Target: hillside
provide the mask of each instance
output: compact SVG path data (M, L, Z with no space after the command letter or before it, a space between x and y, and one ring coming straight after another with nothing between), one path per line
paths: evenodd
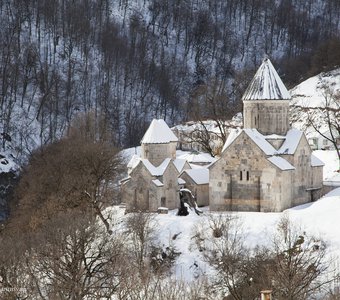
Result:
M340 69L335 69L328 72L323 72L306 80L295 87L290 92L292 97L291 106L291 121L293 126L301 130L305 131L306 135L313 150L318 149L339 149L340 127L340 107L339 103L340 87ZM340 168L338 164L338 169Z
M336 258L339 262L340 254L340 238L338 233L340 208L340 189L338 188L325 196L316 202L292 208L280 213L237 212L232 214L239 217L246 244L251 247L268 245L272 240L277 224L282 217L288 215L292 222L296 224L309 234L325 240L329 248L329 257ZM198 216L192 211L188 217L180 217L176 216L177 211L172 211L167 215L158 215L156 219L159 226L158 237L162 239L164 245L167 245L175 234L179 237L172 241L173 245L181 254L177 259L174 268L176 278L191 281L203 276L214 277L214 270L203 260L202 253L198 250L193 238L198 227L203 225L203 230L208 231L209 217L211 214L217 216L219 213L211 213L205 209L203 216ZM225 213L226 218L229 214Z
M12 148L17 159L24 161L29 153L39 145L51 143L67 133L76 115L84 113L92 113L106 125L117 145L124 147L137 145L151 118L165 118L169 125L192 119L192 105L202 100L201 87L219 85L218 95L230 100L230 105L224 110L233 113L253 69L257 67L266 52L280 67L279 73L287 84L293 84L310 73L339 64L337 56L331 53L338 53L339 37L333 34L339 30L340 4L336 1L261 1L162 1L156 0L94 1L31 0L0 2L1 31L0 60L0 86L1 96L0 131L12 138L12 146L4 140L2 149Z

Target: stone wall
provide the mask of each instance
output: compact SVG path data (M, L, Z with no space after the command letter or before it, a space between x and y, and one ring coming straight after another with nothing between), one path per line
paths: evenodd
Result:
M176 168L172 162L171 162L165 171L163 175L164 192L166 204L166 207L170 209L174 209L179 207L180 203L179 191L178 178L178 172Z
M122 202L126 203L127 211L137 210L148 211L157 211L158 207L165 206L170 209L174 209L179 207L179 195L178 174L177 170L172 162L170 162L162 177L157 178L151 175L141 162L130 174L130 179L121 185L122 198ZM157 186L151 181L157 179L163 181L163 186Z
M280 211L284 208L289 207L291 198L289 194L290 188L287 192L287 186L291 177L290 171L281 171L267 160L264 154L243 131L240 136L223 152L221 157L210 169L210 179L209 190L210 206L211 210L261 211Z
M244 128L252 128L256 129L261 133L265 135L273 134L274 133L280 135L285 135L289 129L289 100L251 100L247 101L243 101L244 109Z
M152 177L141 162L133 171L131 174L131 178L127 181L121 186L122 198L122 202L126 203L127 211L137 210L141 210L148 211L149 209L149 204L150 190L146 187L150 186L151 181Z
M170 158L175 159L176 157L176 146L177 142L170 142L172 143L162 144L142 144L141 147L141 156L143 159L147 159L155 166L159 166L166 158Z
M310 189L317 185L317 181L313 183L313 171L311 165L311 150L307 140L304 135L303 135L293 156L291 154L288 158L295 167L294 175L293 188L293 201L292 206L295 206L311 202L312 199ZM319 185L320 187L322 184L322 180Z
M192 191L196 198L197 204L199 206L208 206L209 204L209 184L203 184L197 185L192 179L185 171L180 177L184 180L186 181L185 187Z
M165 198L164 192L164 188L160 186L156 186L154 183L150 183L150 188L149 186L150 191L149 196L149 210L153 212L155 212L159 209L158 208L162 206L161 200L164 196Z

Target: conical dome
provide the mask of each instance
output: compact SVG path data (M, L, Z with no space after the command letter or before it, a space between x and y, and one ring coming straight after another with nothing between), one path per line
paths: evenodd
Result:
M244 128L256 129L261 133L265 135L275 134L280 135L285 135L289 128L289 100L291 99L290 95L276 71L268 58L265 58L248 87L242 99L243 101L243 112Z
M154 119L151 123L148 129L143 137L141 141L142 144L163 144L172 142L176 142L179 140L178 139L168 126L163 119Z
M254 100L288 100L292 98L289 93L275 69L269 59L265 58L262 63L248 87L242 98L243 101Z

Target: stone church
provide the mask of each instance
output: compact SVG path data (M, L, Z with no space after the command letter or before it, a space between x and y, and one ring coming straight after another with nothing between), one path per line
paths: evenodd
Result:
M232 132L227 139L219 159L209 167L209 192L210 210L278 212L291 207L312 201L320 195L322 186L323 174L323 163L312 155L312 151L303 132L289 127L289 107L290 95L270 61L267 57L256 73L242 98L243 102L244 129Z
M156 211L161 207L165 207L169 209L174 209L179 207L179 189L184 187L185 181L179 177L180 173L185 170L191 168L186 160L176 158L176 148L178 139L167 125L164 120L160 119L159 120L153 119L141 142L141 156L134 155L128 164L128 177L121 181L121 188L122 202L126 203L126 207L127 211L139 210L144 211Z

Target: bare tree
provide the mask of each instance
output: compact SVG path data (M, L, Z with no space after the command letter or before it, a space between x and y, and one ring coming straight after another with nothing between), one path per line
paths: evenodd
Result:
M274 261L272 268L272 276L274 294L275 298L291 300L296 299L309 299L310 296L320 291L322 287L330 282L324 279L324 276L328 270L329 262L326 261L326 245L323 240L310 236L305 232L296 226L285 216L280 221L278 225L277 233L273 241L272 253Z
M115 294L125 274L124 252L124 239L118 234L110 235L95 224L91 224L90 218L78 213L64 213L55 217L49 222L48 227L38 231L34 236L35 246L27 259L29 274L35 284L35 290L41 299L49 299L54 297L61 299L108 298Z
M312 108L308 108L307 115L308 121L307 125L310 126L319 134L325 139L331 142L335 149L337 153L339 161L339 171L340 169L340 92L336 93L328 87L324 86L324 101L322 107Z
M239 110L238 104L232 101L226 90L226 82L215 79L206 84L202 84L196 87L192 93L188 105L188 117L198 123L195 127L185 138L191 143L197 143L207 152L214 156L220 152L228 136L228 129L233 126L229 122L232 118Z
M196 233L195 238L199 248L203 253L205 258L217 271L216 279L213 283L215 289L220 290L220 295L229 294L232 298L230 299L252 299L246 290L247 282L251 282L251 278L246 270L245 263L250 255L249 251L244 243L244 239L242 236L242 232L240 220L236 217L232 215L226 214L227 215L212 216L208 221L210 230L199 228Z
M326 259L326 245L322 240L309 236L291 223L288 218L283 218L280 222L274 236L273 243L267 247L251 249L246 247L244 243L244 237L239 220L232 215L221 215L211 217L208 222L210 229L199 230L195 236L199 248L205 258L217 271L217 275L213 285L223 293L228 294L229 299L258 299L259 291L265 289L272 289L275 299L302 299L310 299L309 297L319 292L333 280L334 276L325 277L327 274L329 263Z
M78 135L72 135L53 144L41 148L34 153L23 173L17 192L17 197L20 204L13 212L12 223L17 219L25 223L31 228L37 228L57 212L77 207L84 211L90 211L93 216L98 216L110 232L110 226L103 213L103 209L112 202L118 191L117 182L122 166L118 151L113 145L105 141L93 141ZM20 218L15 218L16 214Z
M130 237L132 249L132 254L134 257L134 262L136 262L139 272L144 273L149 266L149 261L147 261L150 256L151 251L152 247L155 242L155 235L156 233L154 215L150 213L136 212L137 213L132 213L127 217L126 222L127 232Z

